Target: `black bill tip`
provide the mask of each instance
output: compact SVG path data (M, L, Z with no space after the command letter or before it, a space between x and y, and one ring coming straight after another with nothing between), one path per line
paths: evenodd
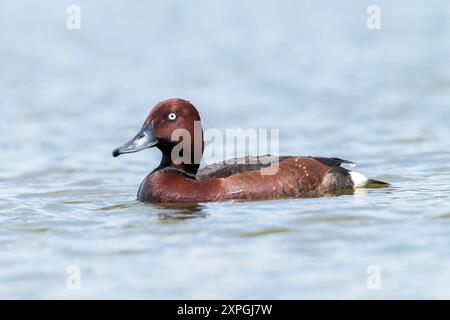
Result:
M112 153L113 157L116 157L120 155L120 148L115 148L117 149L114 149Z

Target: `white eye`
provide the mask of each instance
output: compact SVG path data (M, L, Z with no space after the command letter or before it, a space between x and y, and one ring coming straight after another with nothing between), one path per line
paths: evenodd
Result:
M176 115L175 113L170 113L168 116L169 120L175 120L177 116Z

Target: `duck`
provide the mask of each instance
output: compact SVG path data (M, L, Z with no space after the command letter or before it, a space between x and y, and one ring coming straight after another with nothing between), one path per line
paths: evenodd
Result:
M356 188L367 187L389 187L388 183L368 178L363 174L347 169L341 165L346 164L352 165L353 162L337 158L305 156L275 156L271 155L251 156L216 163L200 168L201 159L204 150L203 131L199 112L192 103L184 99L172 98L157 103L151 110L138 133L128 142L113 150L112 155L116 157L123 154L132 153L151 148L158 148L162 154L160 164L144 178L138 190L137 200L150 203L189 203L237 201L272 200L278 199L318 197L340 193L351 192ZM276 163L274 172L265 175L261 171Z

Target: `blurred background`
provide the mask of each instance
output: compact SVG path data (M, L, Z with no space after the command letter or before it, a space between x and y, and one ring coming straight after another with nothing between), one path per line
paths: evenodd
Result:
M450 217L450 138L450 7L445 0L414 2L400 1L205 1L123 2L115 1L18 1L0 2L0 298L364 298L450 298L450 259L448 252ZM360 190L356 194L330 198L256 202L200 204L185 208L144 205L134 201L138 186L146 174L158 165L160 156L156 149L114 159L110 152L135 134L152 106L161 100L172 97L186 98L200 109L204 128L280 128L280 154L342 157L356 162L358 171L393 184L390 189ZM74 4L81 8L81 30L70 30L66 27L67 7ZM381 30L369 30L366 25L368 5L378 5L381 10ZM81 269L81 289L69 290L67 267L74 265ZM379 266L381 288L373 291L367 284L369 265Z

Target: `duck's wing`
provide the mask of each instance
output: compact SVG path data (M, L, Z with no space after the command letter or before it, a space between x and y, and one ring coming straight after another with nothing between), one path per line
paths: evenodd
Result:
M197 176L198 179L209 178L213 177L220 178L225 178L235 174L256 171L269 166L274 163L283 161L292 158L297 158L292 156L282 156L264 155L262 156L249 156L228 160L222 162L211 164L199 169ZM353 162L338 158L314 157L306 157L308 158L316 160L331 168L336 167L340 167L340 165L344 163L349 164L354 164Z
M355 163L351 161L338 158L333 158L335 157L330 158L326 157L308 157L314 159L330 167L338 167L342 164L344 163L346 164L355 165Z
M219 178L225 178L235 174L257 171L263 168L268 167L274 163L279 162L292 157L286 156L281 157L270 155L265 155L261 156L249 156L228 160L222 162L211 164L199 169L197 173L197 179L212 178L212 177Z

